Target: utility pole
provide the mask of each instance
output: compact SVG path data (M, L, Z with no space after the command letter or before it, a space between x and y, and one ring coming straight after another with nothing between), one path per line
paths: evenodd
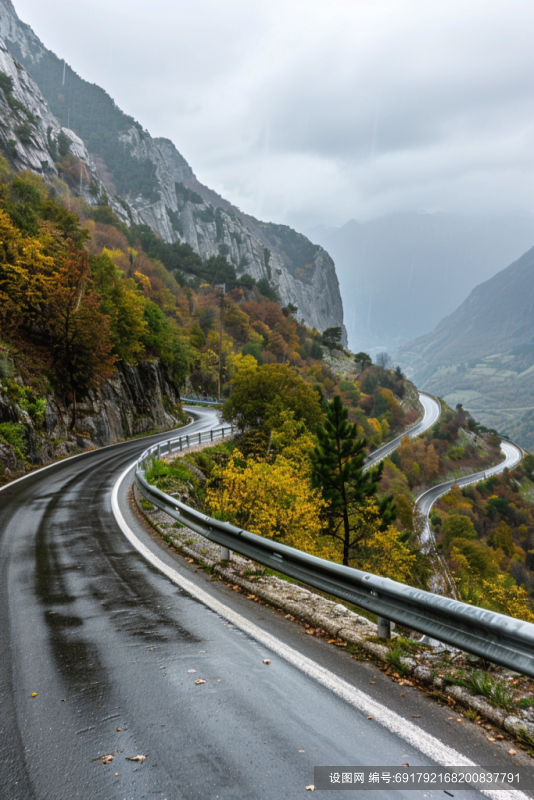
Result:
M221 385L222 363L222 346L223 324L224 294L225 296L225 283L222 284L215 287L223 290L219 299L220 308L219 331L219 358L218 381L218 398L220 401L221 393Z

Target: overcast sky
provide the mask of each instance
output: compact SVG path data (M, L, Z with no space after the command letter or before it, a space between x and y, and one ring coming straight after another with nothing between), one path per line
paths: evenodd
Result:
M301 230L318 223L339 225L354 217L361 220L400 210L497 212L523 210L534 212L534 3L530 0L255 0L25 0L12 0L21 18L31 25L41 40L86 79L105 87L121 108L138 119L153 135L171 138L201 181L259 218L291 224Z

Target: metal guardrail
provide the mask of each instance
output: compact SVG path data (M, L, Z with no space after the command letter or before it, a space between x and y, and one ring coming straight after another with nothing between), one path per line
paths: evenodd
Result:
M147 460L155 457L159 458L179 452L199 444L216 441L233 435L234 431L233 426L228 426L195 433L187 434L153 445L143 452L137 463L137 471L144 470L144 466Z
M135 481L142 495L158 508L192 530L224 548L232 549L244 556L322 591L326 592L382 617L420 632L438 640L534 678L534 624L526 622L437 595L316 557L207 516L187 506L148 483L143 472L146 461L158 454L169 454L183 448L183 441L188 439L200 442L223 438L231 429L223 429L181 437L150 448L139 458Z
M207 399L202 397L182 396L180 399L182 403L194 403L198 404L216 406L220 405L225 402L225 398L218 399Z

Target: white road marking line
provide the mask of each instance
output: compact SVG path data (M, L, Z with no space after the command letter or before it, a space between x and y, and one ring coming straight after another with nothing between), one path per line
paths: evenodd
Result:
M452 766L481 767L410 722L371 698L333 673L279 640L216 599L165 563L140 541L128 525L119 507L118 494L121 484L138 462L134 462L123 472L114 485L111 500L113 513L120 528L128 540L145 559L188 593L276 654L367 716L371 716L385 728L405 741L433 761L442 766ZM494 799L528 800L527 795L517 790L480 790L482 794Z
M118 442L108 445L100 447L60 459L28 473L7 483L0 487L0 492L9 488L15 484L27 479L39 473L46 471L70 461L115 447L119 447L122 444L126 444L128 440L123 442ZM186 425L166 432L162 432L161 435L168 435L177 432L186 430L189 426L201 421L200 417L198 420L194 420ZM146 437L141 438L153 438L158 434L151 434ZM192 434L193 435L201 431L193 431Z

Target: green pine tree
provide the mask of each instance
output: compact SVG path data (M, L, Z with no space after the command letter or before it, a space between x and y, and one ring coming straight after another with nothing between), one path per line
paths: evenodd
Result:
M341 544L343 552L343 564L348 566L350 556L366 535L366 531L361 531L356 514L367 498L374 497L378 489L383 470L383 464L364 472L364 464L366 456L366 439L358 437L356 424L348 423L348 410L344 406L339 396L335 395L327 410L327 418L323 428L321 424L317 429L318 442L313 455L313 483L316 488L320 488L327 503L327 528L325 532ZM394 518L392 498L387 496L378 504L384 529Z

